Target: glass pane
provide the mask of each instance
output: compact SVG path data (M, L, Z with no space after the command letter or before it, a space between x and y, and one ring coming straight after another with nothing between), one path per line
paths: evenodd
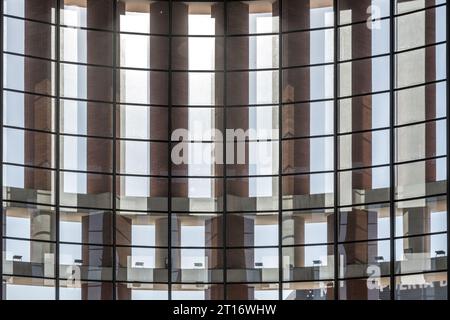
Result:
M396 252L396 257L395 270L397 274L403 274L444 270L447 268L447 234L435 234L437 235L421 236L414 236L395 240Z
M112 212L103 210L60 208L60 215L59 225L60 231L60 241L65 242L84 243L104 245L105 244L112 244L112 225L113 217Z
M54 135L40 132L19 129L5 128L3 130L3 153L4 151L3 161L16 164L34 166L46 168L50 168L55 166L54 161L54 154L53 150L54 144Z
M37 59L14 55L4 54L3 69L3 74L4 88L46 95L54 95L54 77L55 63L41 59Z
M149 0L119 0L118 6L120 9L120 18L119 28L121 32L145 33L164 34L168 33L169 9L169 1L158 1L154 2Z
M345 97L353 95L360 95L369 93L389 90L389 69L390 65L389 60L389 56L384 56L368 59L363 59L349 62L339 63L339 69L340 77L339 81L340 85L340 89L339 93L340 97Z
M241 249L226 249L227 261L227 282L274 282L278 281L279 275L279 263L278 248L245 248Z
M117 250L118 263L117 272L117 278L119 281L140 282L167 282L168 270L167 272L168 253L167 249L161 248L142 248L122 247L118 247Z
M3 199L8 200L46 204L54 204L55 199L54 184L54 171L50 170L8 165L3 165Z
M3 41L4 45L4 51L50 59L54 59L55 57L54 49L55 43L54 44L55 27L47 24L6 17L4 17L4 22L3 26L4 30L4 37Z
M222 284L191 284L185 283L187 284L172 284L172 299L175 300L223 300L224 289Z
M434 121L415 125L406 126L395 129L396 139L396 157L395 161L400 162L429 158L446 155L446 120L442 120L438 121Z
M54 270L55 268L55 247L54 243L44 242L6 239L4 240L3 273L13 275L35 277L44 277L51 278L55 276Z
M278 174L279 166L278 161L279 157L278 156L279 152L278 141L262 141L242 142L243 141L234 143L229 142L226 146L226 160L228 164L227 173L230 176L255 175L274 175ZM263 184L257 179L249 183ZM214 160L222 160L217 158Z
M274 33L278 32L278 1L259 0L257 1L236 1L227 3L228 34L242 34L265 33Z
M334 89L333 82L334 72L333 65L324 65L322 66L318 66L295 68L283 70L283 94L282 98L284 103L303 102L312 100L331 99L334 95Z
M223 70L224 66L223 56L224 46L224 37L172 37L172 70Z
M42 0L38 1L32 0L4 0L4 14L7 14L20 17L47 22L55 23L55 13L54 8L56 8L56 0Z
M78 63L83 63L112 66L113 60L113 38L112 33L108 32L93 31L89 30L72 28L67 28L61 27L61 37L60 58L62 61Z
M366 95L343 99L338 100L339 116L339 132L344 133L356 131L368 130L389 127L390 123L389 97L389 93L379 93L381 94ZM406 111L406 109L404 113L410 113Z
M117 299L122 300L168 300L168 286L164 284L157 284L135 283L117 283ZM174 299L175 289L173 284L172 289L172 299ZM196 285L193 286L195 289Z
M243 247L278 246L278 213L267 212L269 213L257 213L235 214L228 213L226 217L227 247Z
M112 248L104 246L85 245L59 244L60 253L59 270L61 279L73 279L90 280L112 281Z
M112 30L113 28L113 2L109 0L83 1L82 2L69 0L64 0L62 6L60 14L61 16L61 24L79 27Z
M111 68L70 64L65 64L63 63L60 65L61 69L61 80L60 78L61 94L62 97L103 101L107 102L112 101L112 89L113 85L112 80L113 76Z
M148 104L167 105L168 91L168 76L167 72L152 71L129 69L123 69L118 71L118 77L120 81L120 94L119 101L122 103Z
M446 3L446 0L414 0L405 2L401 0L395 0L396 12L396 14L400 14L422 9L436 5L438 5Z
M283 248L283 281L290 281L319 280L325 279L329 280L334 278L334 260L333 245L315 245L313 246L307 246L287 247Z
M243 211L278 210L278 177L251 177L249 178L227 178L227 211Z
M389 189L390 183L389 166L381 167L339 172L340 198L340 205L342 206L363 203L381 202L389 200Z
M129 34L120 34L119 40L120 50L120 65L121 67L153 69L168 69L169 40L168 37L152 36Z
M54 131L55 125L53 118L54 112L55 101L53 98L47 97L8 91L4 90L3 93L3 124L11 126L48 131ZM44 115L40 118L35 120L34 114Z
M117 212L116 219L116 243L119 245L127 246L168 247L168 218L167 214L150 213L142 212L133 212L123 211L121 212ZM173 223L172 226L172 232L174 233L178 231L177 224ZM172 245L175 246L177 237L172 234ZM174 215L172 213L173 220L175 220Z
M171 198L173 211L196 212L215 212L223 210L223 179L219 178L171 178L172 192Z
M378 239L390 237L390 208L388 203L386 204L378 204L353 207L345 207L339 209L339 224L338 228L340 242L345 242Z
M390 23L389 19L384 19L382 20L378 20L351 25L339 28L340 44L339 43L340 55L340 61L361 58L389 53L390 39Z
M399 88L422 84L426 82L441 80L446 78L446 47L445 43L440 45L432 46L411 51L408 51L396 54L395 59L396 63L395 64L396 75L395 88Z
M362 0L358 1L346 0L341 0L339 4L340 24L347 24L355 22L370 20L374 19L378 19L389 16L390 12L390 0Z
M334 214L333 209L317 209L315 210L307 210L287 212L283 212L283 245L321 244L334 242Z
M395 103L396 105L395 118L396 125L401 125L409 123L418 122L446 116L446 82L439 82L434 84L430 84L422 86L399 90L395 92Z
M426 196L444 193L446 193L446 158L439 158L437 159L408 163L395 166L396 174L396 188L395 193L396 199L403 199Z
M434 8L396 17L396 30L397 35L396 44L396 50L399 51L421 46L427 45L446 40L445 25L446 27L446 6L443 6ZM415 1L409 1L410 3Z
M122 140L117 142L117 155L117 172L121 174L153 175L162 175L166 176L168 173L167 168L168 158L168 147L167 143L151 142L131 140Z
M220 249L209 249L205 248L191 249L171 249L172 259L172 282L195 283L218 282L223 282L223 267L222 263L223 257L223 251Z
M390 152L389 134L390 134L389 130L378 130L376 131L371 131L367 132L343 135L339 136L338 140L339 148L339 165L340 169L348 169L352 168L374 166L388 164L390 160L389 158Z
M221 214L209 214L187 213L172 213L172 246L191 247L223 247L223 219ZM163 225L162 228L166 227L167 231L167 225ZM155 227L159 227L157 223Z
M329 207L333 206L334 200L334 182L333 173L320 173L314 174L291 175L283 177L283 209L301 209L314 208Z
M167 211L168 183L168 179L164 178L133 176L118 176L116 181L117 187L118 185L116 198L117 204L117 208L121 210L137 210L148 211L152 210L163 211Z
M23 277L11 276L4 276L3 279L4 300L55 300L55 280L50 279L36 278Z
M229 37L227 40L227 70L263 69L268 68L278 68L279 57L278 49L279 47L277 35L261 35L263 36L240 37Z
M61 162L60 164L62 169L83 171L106 172L112 172L112 141L108 139L89 138L72 136L61 136L60 140L61 144Z
M61 205L66 206L100 208L111 208L112 196L112 175L107 175L86 173L68 172L60 172L60 201Z
M117 138L135 139L156 140L168 140L168 132L167 128L168 122L169 108L163 107L157 107L153 106L149 108L145 106L124 105L120 105L117 110L116 120L121 122L117 127ZM172 114L173 118L178 119L176 111L172 109Z
M390 240L384 241L361 242L353 243L338 244L338 250L343 268L340 271L339 278L357 277L366 277L375 272L378 275L388 275L390 272Z
M30 204L26 204L10 202L3 202L4 228L4 235L7 237L12 237L48 241L55 241L55 209L52 207Z
M236 72L227 72L227 105L238 105L242 106L264 104L277 104L279 99L278 95L279 83L278 70L266 70L262 71Z
M304 1L292 0L284 0L282 4L283 11L282 14L282 27L283 31L297 30L306 29L328 27L332 27L334 23L334 19L333 0L328 0L319 2L308 0Z
M259 283L257 284L227 284L227 299L230 300L279 300L279 283Z
M329 171L333 170L334 165L333 161L334 157L334 152L333 137L327 137L323 138L307 138L283 141L282 147L283 157L283 174L302 173L320 171Z
M283 283L283 300L334 300L334 283L330 281L331 282L297 282Z
M60 102L60 129L62 133L81 135L101 136L112 137L112 115L113 109L111 104L61 99Z
M321 30L297 32L284 34L282 39L283 43L283 67L302 66L324 63L332 63L334 59L334 33L333 29L325 29Z
M302 103L294 104L287 104L282 107L282 118L283 138L304 137L322 135L332 135L334 126L333 119L334 108L333 101L325 101L321 102Z
M233 130L231 133L235 135L236 141L251 140L276 140L279 136L279 121L278 106L256 106L254 107L245 107L227 108L226 112L226 121L227 129ZM218 118L214 124L218 130L222 130L222 123L217 123L217 120L222 120ZM245 137L241 137L239 133L239 129L245 129L244 133ZM222 113L216 114L219 118ZM215 140L221 140L221 136ZM226 137L226 132L224 132L224 133Z
M84 281L80 281L79 279L74 278L67 280L60 280L59 285L59 299L62 300L112 300L113 286L111 282Z
M173 34L182 35L223 35L223 3L211 1L197 2L192 3L179 1L174 1L172 4L172 30Z
M398 202L396 204L396 223L395 228L397 237L423 234L430 233L445 232L447 229L447 202L446 204L447 198L444 196Z
M430 273L399 276L395 278L396 284L396 300L447 300L447 275L446 271L441 273Z
M380 277L374 276L367 279L353 279L342 281L340 281L339 300L390 300L390 278L386 277Z

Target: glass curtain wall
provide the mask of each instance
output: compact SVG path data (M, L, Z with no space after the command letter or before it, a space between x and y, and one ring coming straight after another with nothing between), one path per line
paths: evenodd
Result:
M448 259L448 96L447 5L445 0L266 0L244 1L52 0L2 0L2 72L1 87L2 163L1 262L2 287L0 299L162 300L254 300L447 299Z

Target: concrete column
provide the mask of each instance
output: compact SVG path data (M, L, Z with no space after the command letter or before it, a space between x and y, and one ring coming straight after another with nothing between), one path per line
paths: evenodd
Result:
M39 60L31 59L25 59L24 73L24 86L26 91L33 92L52 92L52 81L46 76L51 73L50 64ZM52 158L51 139L50 135L38 134L34 132L25 131L25 162L49 166ZM52 116L51 109L44 107L48 100L37 96L26 95L24 102L26 106L33 106L28 108L25 117L25 127L46 128L51 128ZM35 55L46 57L52 57L52 43L53 39L50 27L45 29L47 33L43 34L43 29L36 30L29 24L25 24L25 51L34 52ZM29 169L25 171L25 189L46 190L50 194L52 186L52 180L51 175L43 170ZM25 17L32 18L38 16L47 21L51 21L52 12L48 9L51 7L48 0L46 0L47 4L40 1L25 1ZM37 31L41 34L36 35Z
M354 208L351 214L346 215L347 233L351 234L351 238L366 239L375 235L371 233L373 221L372 215L368 212ZM352 164L360 166L368 166L372 165L372 133L368 132L361 134L352 136L351 146L352 154ZM372 87L372 63L370 59L358 61L358 68L353 63L352 68L351 85L351 93L364 92L369 92ZM368 95L358 99L352 99L352 128L362 127L366 128L371 128L372 118L372 97ZM352 57L368 57L372 55L372 35L370 29L356 26L351 29ZM369 17L367 11L368 7L372 5L371 0L352 1L348 0L341 1L341 9L351 9L352 21L366 21ZM346 247L346 264L365 264L370 263L369 256L376 256L376 252L370 254L367 246L350 245ZM359 171L352 172L352 184L354 189L368 190L372 190L372 174L370 169L363 172ZM365 282L352 282L352 286L347 286L346 296L348 300L354 297L361 299L367 299L367 294L368 290ZM375 211L375 233L377 219ZM345 215L341 215L341 224L344 217ZM338 257L338 262L342 259Z
M302 69L290 70L283 75L283 90L282 97L284 102L307 101L310 99L310 72L308 68ZM308 172L310 168L310 139L295 139L283 148L283 170L285 171L291 168L303 168ZM286 130L285 135L294 137L309 135L310 131L310 107L309 103L305 103L300 106L293 105L289 107L286 105L283 112L284 119L294 119ZM288 61L295 61L297 56L303 57L302 60L305 65L309 64L310 60L310 36L309 32L302 32L296 37L285 37L283 40L284 59ZM306 26L310 26L310 5L309 1L289 1L289 10L283 10L287 15L286 20L286 29L297 29L299 21ZM282 196L292 196L294 205L301 196L308 197L310 193L310 179L309 175L305 175L300 179L294 176L287 176L283 177ZM304 243L305 231L305 219L300 215L294 216L294 233L295 243ZM293 261L294 268L300 268L305 266L305 247L295 247Z
M87 98L93 100L112 100L112 73L95 68L87 68ZM94 215L82 217L83 242L88 243L95 239L107 242L112 238L112 220L103 214L94 214ZM87 147L87 167L100 171L108 172L112 169L113 149L112 143L93 143L88 140ZM101 28L111 29L114 24L112 12L113 6L113 1L89 0L87 4L87 24ZM94 63L100 59L107 61L112 61L113 51L113 45L112 38L100 37L92 33L87 33L87 63ZM100 263L107 269L111 267L111 272L105 270L105 277L112 276L113 258L116 253L107 249L84 245L82 248L83 266ZM109 112L102 113L96 112L95 103L88 102L87 113L87 132L94 132L97 127L111 126L110 122L104 120L111 118L113 110L112 105ZM112 181L111 176L106 175L93 179L87 178L87 194L106 194L112 192ZM98 299L111 299L113 287L107 283L103 283L96 287L92 287L87 284L82 284L82 299L88 299L93 293L93 289ZM131 291L120 285L117 295L123 299L131 296ZM116 226L131 239L131 224L126 231L124 225ZM98 234L90 232L98 228L103 230ZM121 254L127 255L126 250L122 250ZM104 50L97 49L100 44ZM127 253L131 256L131 250Z

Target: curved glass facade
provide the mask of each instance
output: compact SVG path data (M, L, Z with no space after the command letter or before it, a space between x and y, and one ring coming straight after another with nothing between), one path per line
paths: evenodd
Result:
M448 94L447 5L445 0L267 0L241 1L51 0L2 0L2 160L1 299L43 299L124 300L153 299L334 300L447 299L448 259ZM174 154L187 161L175 161Z

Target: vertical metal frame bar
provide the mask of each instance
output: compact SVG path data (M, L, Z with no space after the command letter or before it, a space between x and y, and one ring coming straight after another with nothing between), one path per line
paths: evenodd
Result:
M113 136L112 155L112 181L112 236L113 240L112 253L113 254L112 261L112 282L113 294L112 296L113 300L117 300L117 274L118 270L117 265L118 265L117 258L117 241L116 237L117 233L117 180L116 182L117 174L117 120L117 107L118 109L117 98L118 93L117 90L117 74L119 65L117 57L120 43L116 39L121 36L119 32L120 30L119 24L120 22L117 1L113 1L113 37L112 41L113 55L113 77L112 81L113 85L112 92L113 97L112 106L112 131Z
M4 27L3 23L4 21L3 17L4 9L4 1L0 1L0 68L1 72L0 79L0 161L1 165L0 176L0 185L1 189L0 196L0 282L0 301L4 299L3 294L4 289L3 286L5 285L3 279L3 231L4 229L3 222L4 224L3 217L4 212L3 207L3 106L3 78L4 74L3 61L3 49Z
M339 56L340 51L339 40L339 24L340 19L339 0L333 0L334 14L334 29L333 27L334 35L334 101L333 114L334 126L333 130L334 152L334 175L334 206L333 210L334 214L334 234L333 244L334 262L334 300L339 300L339 264L338 243L339 203L339 173L338 169L339 165L339 146L338 139L339 117L338 119L339 111L339 102L338 98L340 85L339 84Z
M222 251L223 259L223 295L224 300L227 300L228 287L227 284L227 228L227 162L226 160L227 142L226 132L227 124L227 87L227 39L228 30L227 15L227 0L223 0L223 41L224 51L223 58L224 56L223 67L223 91L223 117L222 121L223 129L222 137L223 145L222 159L223 167L223 182L222 199L223 205L222 229L223 253Z
M449 180L450 175L449 173L450 169L449 152L450 146L449 142L450 136L450 124L449 120L450 108L450 87L449 83L450 65L450 53L448 41L448 38L450 34L450 15L449 4L447 0L446 7L446 70L446 137L446 148L447 162L446 173L447 171L446 189L447 199L446 197L447 205L447 283L448 283L450 273L449 275L450 256L448 251L450 247L449 227L450 219L449 210L450 206L449 191L450 187ZM447 285L447 295L446 299L448 300L450 296L450 287Z
M169 44L168 63L168 109L168 157L168 189L167 200L168 232L167 264L168 282L168 300L172 300L172 163L171 159L172 143L171 139L172 127L172 17L173 13L172 0L169 0L168 3L169 16L168 35Z
M283 95L282 93L283 87L282 81L283 77L282 66L283 58L282 60L283 51L282 22L282 4L283 0L278 0L279 3L278 8L278 17L279 21L278 40L279 47L278 56L278 82L279 98L278 105L279 136L278 143L279 162L278 171L278 245L279 265L278 263L279 270L278 274L279 278L278 285L279 283L279 300L283 300L283 249L282 245L283 233L283 200L282 175L283 167L282 163L283 159L282 155L283 153L282 147L283 127L283 116L282 107Z
M390 117L389 122L390 126L389 133L389 139L390 159L389 163L390 179L389 188L390 196L390 205L389 209L390 215L390 291L390 300L395 300L395 213L395 155L395 128L394 130L395 122L395 94L394 90L395 86L395 43L396 39L395 34L395 9L396 1L392 0L390 2L390 25L389 38L390 42L389 53L390 72L389 95L390 102L389 103Z
M60 222L60 68L61 64L60 49L60 39L61 9L63 6L60 2L64 0L56 0L56 11L55 15L56 21L55 32L56 36L55 51L56 64L55 69L55 109L55 130L56 134L55 151L55 169L56 167L55 176L55 203L56 207L55 216L55 238L56 242L55 249L55 257L56 255L55 264L55 297L58 301L60 297L60 274L59 270L60 260L60 230L59 226Z

